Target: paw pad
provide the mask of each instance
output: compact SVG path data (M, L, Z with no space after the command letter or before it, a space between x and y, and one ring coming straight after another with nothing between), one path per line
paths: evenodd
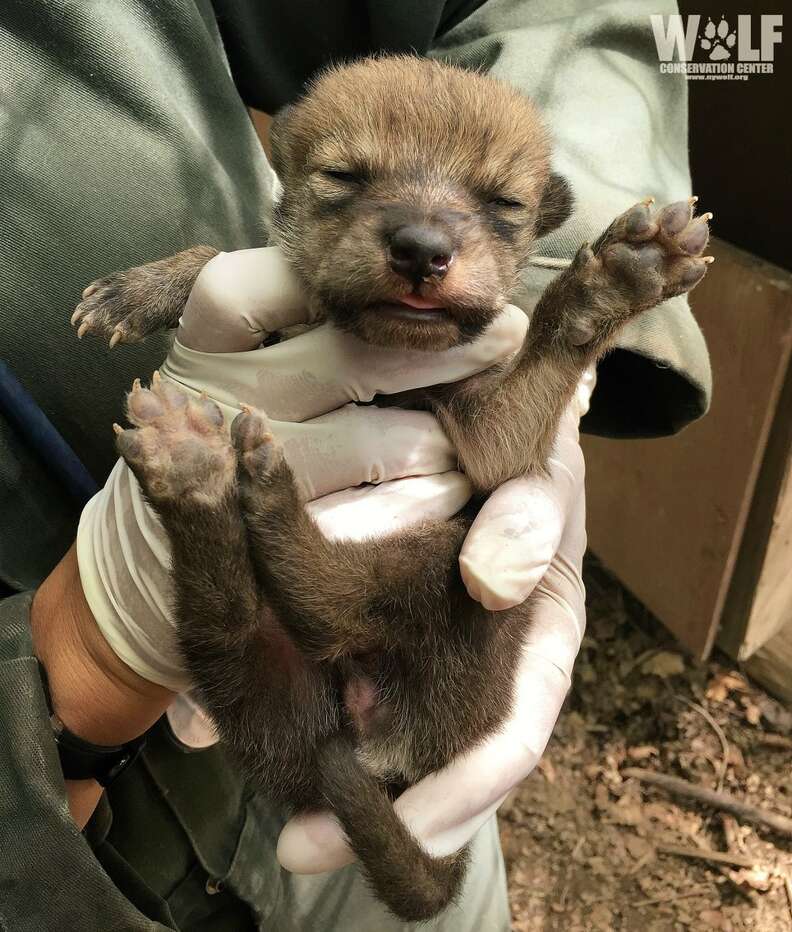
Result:
M701 255L708 243L711 213L694 216L697 198L691 197L656 210L652 207L653 199L649 198L635 205L614 221L591 248L583 246L575 258L571 270L582 284L596 296L584 314L579 312L568 322L567 339L574 345L582 345L595 340L598 334L606 336L631 317L671 297L691 290L704 276L713 257Z
M154 372L150 388L145 388L136 379L127 398L127 415L134 428L126 430L114 424L118 450L135 474L148 497L156 503L175 502L182 498L209 503L218 502L234 484L236 459L219 407L208 398L190 396Z

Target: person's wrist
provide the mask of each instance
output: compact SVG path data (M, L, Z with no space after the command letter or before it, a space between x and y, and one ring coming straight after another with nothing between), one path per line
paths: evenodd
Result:
M37 591L31 610L31 622L35 654L46 669L53 711L68 729L79 737L98 745L117 745L136 739L159 717L172 699L171 692L138 676L115 655L99 629L85 599L80 581L75 549L71 549Z

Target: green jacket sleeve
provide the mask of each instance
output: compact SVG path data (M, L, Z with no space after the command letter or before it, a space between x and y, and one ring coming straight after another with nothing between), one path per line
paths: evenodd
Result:
M592 241L615 217L632 204L651 194L661 205L690 195L687 140L687 92L685 76L660 74L649 14L677 12L673 0L635 0L629 4L612 0L490 0L438 40L432 54L472 68L482 68L518 87L540 105L554 136L556 168L570 181L577 204L571 219L539 244L542 255L570 259L584 241ZM656 436L674 433L707 410L711 389L711 373L705 343L684 296L670 300L633 321L620 334L618 348L601 362L590 414L584 419L584 430L614 436ZM533 266L525 277L526 301L535 301L554 273Z

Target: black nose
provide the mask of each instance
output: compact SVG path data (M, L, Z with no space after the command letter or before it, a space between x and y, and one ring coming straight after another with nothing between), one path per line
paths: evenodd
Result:
M426 224L414 224L401 227L395 231L391 237L389 247L389 262L394 271L412 281L417 282L430 276L442 277L446 274L453 258L453 244L448 234L437 227Z

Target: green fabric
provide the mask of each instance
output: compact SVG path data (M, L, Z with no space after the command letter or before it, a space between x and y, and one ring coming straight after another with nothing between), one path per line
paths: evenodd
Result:
M31 597L29 593L0 600L0 808L0 928L5 932L48 932L58 930L80 930L84 932L154 932L168 927L150 920L132 906L97 863L85 838L79 833L68 815L64 788L35 657L28 620Z
M115 461L111 423L122 419L122 399L134 376L148 376L164 357L169 342L165 335L112 353L96 339L77 342L68 321L85 285L100 276L205 242L226 249L266 244L264 216L270 192L270 172L245 108L234 89L208 0L154 4L142 2L85 3L8 0L0 6L0 231L2 259L0 263L0 354L100 484ZM52 479L40 480L41 465L4 421L0 421L0 503L4 510L0 547L0 578L17 589L36 584L55 563L74 534L76 514Z

